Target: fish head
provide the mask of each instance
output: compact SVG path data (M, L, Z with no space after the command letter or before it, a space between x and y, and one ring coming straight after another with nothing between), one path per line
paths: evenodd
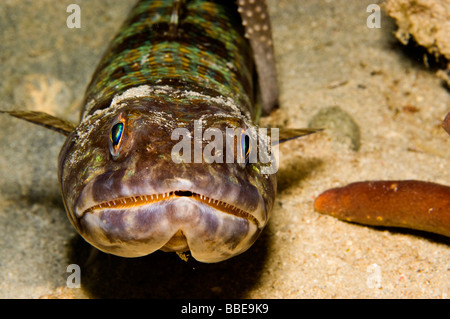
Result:
M222 109L195 103L183 107L172 105L168 106L151 99L140 99L129 100L117 107L98 111L81 122L69 136L62 149L59 158L59 177L65 205L70 221L85 240L104 252L126 257L137 257L149 254L157 250L181 252L189 251L194 258L202 262L218 262L244 252L252 245L267 223L276 192L276 175L262 173L266 164L249 159L249 144L253 144L253 139L237 134L229 140L236 153L232 152L226 142L230 132L252 132L256 127L243 116L226 114ZM259 145L268 145L267 140L258 139Z

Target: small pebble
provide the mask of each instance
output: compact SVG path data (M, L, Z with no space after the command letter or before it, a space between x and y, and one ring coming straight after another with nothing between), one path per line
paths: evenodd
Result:
M322 109L311 118L308 125L311 128L324 128L335 142L341 143L350 144L350 148L355 151L358 151L360 147L360 131L359 127L350 115L338 106L333 106Z

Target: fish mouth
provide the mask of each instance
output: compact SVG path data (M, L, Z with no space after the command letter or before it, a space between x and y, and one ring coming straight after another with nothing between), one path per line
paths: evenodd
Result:
M256 225L257 228L260 228L260 223L254 216L244 210L226 202L187 190L177 190L159 194L141 195L119 198L112 200L106 201L90 207L83 211L79 218L82 218L86 214L91 213L96 210L107 209L126 209L146 205L154 204L158 202L181 197L191 198L203 203L220 211L237 217L246 219Z
M87 208L83 210L78 210L76 221L77 227L81 235L92 245L105 252L124 257L138 257L147 255L157 250L173 252L182 252L189 251L196 260L209 263L222 261L246 251L256 240L265 225L264 221L260 221L248 211L223 201L188 190L180 189L154 194L123 197L101 202L97 204L93 203ZM263 208L258 205L258 211Z

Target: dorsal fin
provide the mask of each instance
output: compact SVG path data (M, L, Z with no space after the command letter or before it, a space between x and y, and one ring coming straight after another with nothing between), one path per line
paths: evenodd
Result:
M169 34L168 34L171 39L175 39L177 37L179 24L180 19L183 8L184 2L186 0L174 0L172 6L172 10L170 19L169 30Z
M238 10L241 16L242 22L245 28L246 36L249 40L252 47L256 68L258 75L259 92L261 96L261 101L263 114L269 114L274 108L278 106L278 90L276 74L274 51L272 37L272 33L270 19L266 2L262 0L238 0Z
M0 110L0 113L8 114L14 117L22 119L32 123L37 124L49 129L57 132L66 136L67 136L75 129L76 125L73 123L59 118L48 114L44 112L32 111L6 111Z

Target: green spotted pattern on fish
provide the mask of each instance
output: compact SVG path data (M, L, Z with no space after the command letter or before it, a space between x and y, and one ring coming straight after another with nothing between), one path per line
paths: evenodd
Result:
M112 42L110 49L100 64L87 91L86 107L84 111L84 118L100 108L109 106L113 97L129 88L143 84L164 86L169 85L173 88L198 91L208 89L208 93L214 96L228 96L251 112L253 107L253 64L248 42L243 36L239 21L239 14L233 12L235 5L228 0L229 4L197 0L187 2L179 7L175 14L180 17L178 27L171 30L171 22L174 6L172 1L142 1L135 8L119 34Z
M269 113L277 104L278 93L269 15L264 1L250 0L231 1L183 0L166 1L144 0L138 2L102 59L86 91L80 123L77 125L41 112L21 111L1 111L67 135L59 156L59 180L66 210L71 223L88 242L104 252L126 257L144 256L157 250L181 252L190 251L193 257L202 262L219 262L246 251L258 237L268 221L276 192L276 175L264 173L263 168L270 164L261 162L203 163L173 162L171 152L179 140L172 140L172 132L180 127L194 133L196 123L200 123L203 129L214 128L225 134L227 128L244 131L257 128L256 121L261 113ZM280 131L280 142L315 132L299 129ZM244 155L249 153L249 142L237 143ZM260 140L264 147L272 143L267 137Z

